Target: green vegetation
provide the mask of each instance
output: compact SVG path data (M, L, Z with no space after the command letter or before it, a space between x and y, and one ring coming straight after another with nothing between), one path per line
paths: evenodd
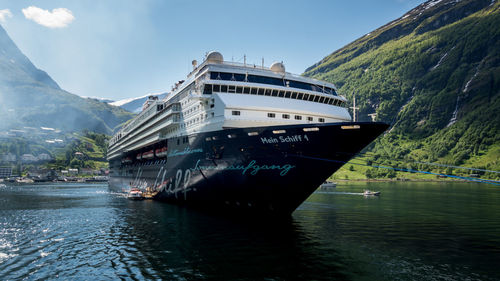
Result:
M9 162L0 160L0 165L5 166L14 166L14 174L23 174L32 167L47 168L58 170L65 170L71 168L81 169L86 168L96 170L109 167L106 158L107 148L109 137L108 135L96 133L85 130L81 133L66 134L64 138L67 144L61 147L56 145L47 143L42 140L28 140L25 138L10 138L0 142L0 156L10 154L16 157L16 162ZM25 154L29 154L37 156L43 153L47 154L53 159L49 161L44 161L28 162L22 163L21 156Z
M82 135L78 135L78 138L73 141L65 147L54 151L55 157L55 161L50 162L46 167L58 170L69 168L75 168L79 169L84 168L97 169L106 168L108 167L108 163L106 159L107 148L107 144L110 137L106 135L87 131L83 131Z
M392 124L391 129L367 149L367 156L356 160L383 166L399 167L455 174L468 175L471 171L418 164L419 161L500 171L500 28L500 3L480 0L469 0L450 4L444 1L426 10L419 6L402 18L382 27L335 52L307 70L304 75L335 83L341 93L351 100L355 91L361 121L369 121L368 114L375 113L377 121L384 121ZM365 169L356 167L354 172L347 165L334 177L365 178L396 178L401 174L377 169ZM500 173L474 172L483 178L500 179Z

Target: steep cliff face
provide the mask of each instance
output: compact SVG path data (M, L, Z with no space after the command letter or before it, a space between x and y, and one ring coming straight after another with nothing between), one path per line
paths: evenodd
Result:
M10 38L4 29L0 25L0 73L2 74L0 77L0 84L15 86L19 81L23 81L26 83L39 84L56 89L60 89L56 82L45 72L35 67L31 62L18 48Z
M333 82L339 87L339 92L351 99L354 92L360 109L359 115L361 120L369 120L368 114L377 113L377 120L389 122L393 125L389 132L371 148L375 154L388 156L393 159L436 161L452 164L461 164L500 169L500 27L500 3L489 0L435 0L425 2L401 17L370 33L328 56L306 70L305 75Z
M0 121L0 129L18 128L24 126L36 127L40 126L58 128L64 131L80 131L84 129L104 133L111 133L114 127L129 119L132 115L123 110L92 99L86 99L62 90L54 80L45 72L35 67L27 57L21 52L2 27L0 25Z

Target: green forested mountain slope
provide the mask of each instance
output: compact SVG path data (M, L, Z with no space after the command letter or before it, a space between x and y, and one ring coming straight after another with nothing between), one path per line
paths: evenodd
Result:
M48 127L57 128L67 132L80 131L84 129L104 133L111 133L114 127L129 119L132 115L124 110L92 99L86 99L62 90L52 78L45 72L36 68L30 61L17 47L0 25L0 130L26 127Z
M373 156L369 158L385 165L432 169L415 162L435 162L452 165L470 166L493 170L500 170L500 3L489 0L440 1L436 0L424 3L398 19L370 33L326 57L321 61L306 70L305 75L336 83L340 93L351 99L355 91L360 121L369 121L368 114L375 113L377 121L386 121L393 125L387 134L370 147ZM436 168L439 172L472 173L464 170ZM485 177L499 177L498 173L484 173ZM393 159L405 159L400 162Z

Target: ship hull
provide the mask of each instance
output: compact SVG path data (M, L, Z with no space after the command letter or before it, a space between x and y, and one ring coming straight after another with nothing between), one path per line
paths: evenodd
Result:
M168 156L136 161L124 164L118 159L110 162L110 188L116 191L127 192L134 187L147 191L157 200L184 204L213 209L228 208L257 213L291 214L322 183L357 153L387 129L388 124L375 122L369 123L359 122L355 123L336 123L228 129L185 137L174 138L162 141L148 148L168 147ZM129 152L133 155L138 152Z

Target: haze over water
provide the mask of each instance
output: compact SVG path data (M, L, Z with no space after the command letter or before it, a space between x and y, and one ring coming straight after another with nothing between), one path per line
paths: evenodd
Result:
M333 190L316 192L294 212L291 218L279 221L233 217L203 212L165 203L149 201L129 201L121 195L108 192L107 185L60 184L54 185L10 186L0 189L0 280L29 279L74 279L97 280L121 279L220 280L288 280L292 279L313 280L500 280L500 190L494 186L462 183L363 183L340 186ZM359 194L365 188L382 191L381 197L365 197Z

